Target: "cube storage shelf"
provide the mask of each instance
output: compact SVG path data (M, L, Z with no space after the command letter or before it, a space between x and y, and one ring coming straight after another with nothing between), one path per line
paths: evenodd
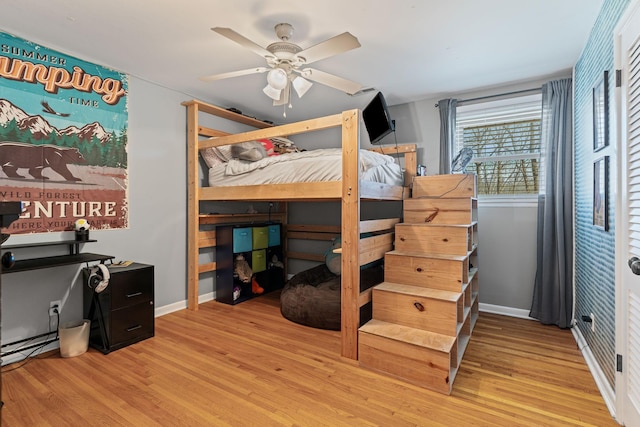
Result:
M235 223L216 226L216 301L228 304L236 304L260 295L253 292L251 278L248 282L242 280L234 271L234 262L239 256L243 257L251 271L251 275L266 293L281 288L284 284L284 277L282 239L282 227L280 223Z

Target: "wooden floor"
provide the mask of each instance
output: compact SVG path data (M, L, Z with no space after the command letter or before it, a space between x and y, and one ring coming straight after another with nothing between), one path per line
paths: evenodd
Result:
M106 355L91 349L79 357L62 359L56 351L14 370L16 364L2 368L3 401L2 426L211 426L220 425L243 426L510 426L615 426L570 332L531 321L481 313L453 387L452 396L446 396L359 368L358 363L339 357L340 336L338 332L318 330L294 324L282 318L279 311L277 295L270 294L232 307L211 301L201 305L198 312L180 311L156 319L156 337Z

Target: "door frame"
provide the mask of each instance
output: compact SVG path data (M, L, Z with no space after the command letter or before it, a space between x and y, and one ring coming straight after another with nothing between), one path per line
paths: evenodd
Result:
M616 159L615 212L615 341L615 353L623 356L623 372L615 371L615 420L624 424L627 414L626 401L627 381L625 361L628 354L628 342L625 337L628 325L626 298L624 294L625 288L623 280L623 273L627 268L627 251L624 245L624 234L627 230L623 228L628 216L625 210L623 196L626 191L626 175L625 177L627 155L626 142L626 121L625 113L626 109L622 103L627 100L622 94L627 82L623 79L621 87L614 86L614 101L615 108L609 109L613 116L614 126L610 126L610 131L615 131L615 134L610 135L610 140L615 141ZM614 44L614 70L621 70L623 65L621 34L626 27L632 16L640 12L640 0L631 0L613 32Z

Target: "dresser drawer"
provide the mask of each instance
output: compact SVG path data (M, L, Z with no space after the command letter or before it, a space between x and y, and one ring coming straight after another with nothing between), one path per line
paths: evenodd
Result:
M111 341L110 345L113 347L118 347L122 344L127 345L134 342L154 336L154 309L152 301L143 303L111 312Z
M153 269L150 265L150 267L120 272L115 268L110 269L111 278L109 287L111 295L111 309L114 310L144 302L153 301L154 297L154 282Z

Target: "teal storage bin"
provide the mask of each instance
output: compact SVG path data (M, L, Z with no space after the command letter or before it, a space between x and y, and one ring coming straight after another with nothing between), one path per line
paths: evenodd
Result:
M252 236L253 244L253 249L266 249L268 246L268 241L269 231L267 225L262 227L253 227L253 238Z
M248 252L252 250L252 228L233 228L233 253Z
M266 252L265 248L260 250L254 250L252 253L252 265L251 265L253 273L257 273L266 270Z
M280 224L275 224L277 225L269 225L268 228L268 246L271 247L280 245L281 237L280 228Z

